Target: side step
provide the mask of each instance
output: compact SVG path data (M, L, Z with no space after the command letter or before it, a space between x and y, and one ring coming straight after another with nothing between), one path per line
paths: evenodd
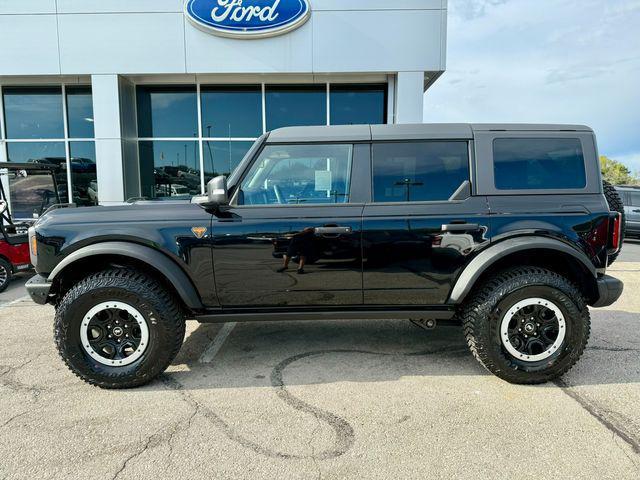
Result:
M257 322L262 321L300 321L323 320L373 320L388 319L409 320L418 318L422 319L451 320L456 313L452 310L358 310L336 311L308 311L310 310L280 312L276 311L256 311L252 312L240 311L234 312L226 310L218 313L213 313L197 316L193 319L201 323Z

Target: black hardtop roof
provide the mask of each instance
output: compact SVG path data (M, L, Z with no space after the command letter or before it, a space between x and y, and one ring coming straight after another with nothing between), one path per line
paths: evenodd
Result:
M540 124L482 124L428 123L425 124L354 125L334 126L287 127L271 131L266 143L336 142L345 141L363 142L368 141L385 141L416 139L473 139L475 132L502 131L533 132L592 132L592 128L582 125Z

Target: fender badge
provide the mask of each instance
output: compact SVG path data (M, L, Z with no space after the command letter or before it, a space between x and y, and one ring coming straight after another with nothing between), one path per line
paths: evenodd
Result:
M204 237L208 229L205 227L194 227L191 229L192 233L197 237L195 238L201 239Z

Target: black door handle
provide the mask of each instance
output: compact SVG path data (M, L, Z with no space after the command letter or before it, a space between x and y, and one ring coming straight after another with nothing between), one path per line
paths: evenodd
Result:
M476 231L480 229L479 224L460 223L462 224L442 224L442 231L447 232L463 232Z
M350 227L346 227L332 226L330 227L319 227L315 228L316 234L321 235L332 235L349 234L353 233L353 229Z
M632 210L633 213L640 213L640 209L635 209L637 210Z

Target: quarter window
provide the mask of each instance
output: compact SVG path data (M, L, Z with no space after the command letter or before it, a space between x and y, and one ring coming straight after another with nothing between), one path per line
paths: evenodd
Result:
M336 204L349 202L350 182L353 145L269 145L265 147L253 165L241 186L238 199L238 205L259 205Z
M448 201L469 177L468 143L463 141L429 141L425 142L401 142L377 143L373 145L373 193L375 202L408 202L431 201Z
M494 140L493 148L494 154L494 175L496 188L500 190L544 190L581 189L586 187L586 177L583 152L581 143L579 139L558 138L505 138Z

